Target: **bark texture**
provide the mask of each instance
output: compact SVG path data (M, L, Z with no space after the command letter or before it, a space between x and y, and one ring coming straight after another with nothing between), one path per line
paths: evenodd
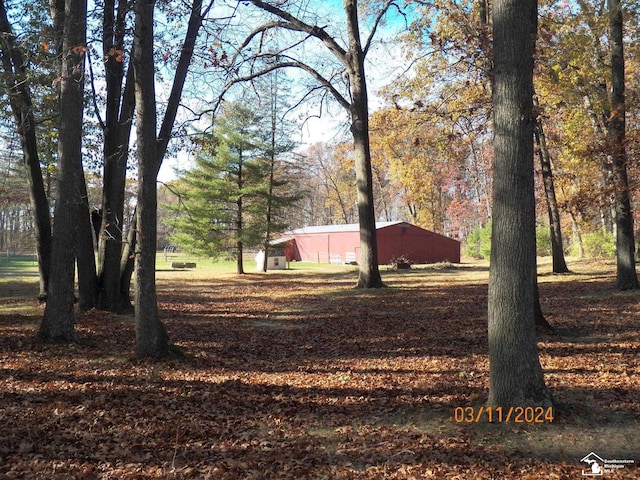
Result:
M136 236L137 226L137 210L135 210L132 217L127 234L127 239L123 246L120 262L120 268L121 276L120 281L121 297L123 301L123 313L133 313L134 309L131 300L130 289L132 276L135 269L135 250L137 235Z
M545 385L539 360L535 336L536 280L535 211L533 165L533 138L535 119L533 113L533 54L537 24L537 1L497 0L494 5L494 75L493 98L495 136L494 141L494 167L492 245L489 290L488 324L490 368L490 386L488 404L494 406L524 406L531 405L552 406L552 398Z
M627 158L625 142L626 117L625 86L625 71L623 33L623 18L620 0L608 0L611 55L612 90L611 99L611 114L607 122L607 131L612 153L612 163L614 186L614 198L616 233L616 249L617 271L616 285L619 290L639 289L640 285L638 281L635 263L635 253L634 224L631 203L631 198L627 170Z
M104 165L104 176L102 206L102 219L98 244L99 308L120 313L130 310L131 306L127 299L121 295L121 279L120 260L123 244L125 185L129 143L132 127L132 120L135 103L133 81L133 68L129 66L125 80L125 67L123 55L126 17L130 8L129 2L122 0L106 0L104 6L103 29L103 51L105 67L106 97L105 120L103 125L104 139L103 153Z
M347 61L347 72L349 77L352 99L349 107L351 119L351 132L353 136L356 177L357 198L360 232L360 265L357 286L361 288L378 288L384 286L380 275L378 263L376 222L374 205L372 169L369 136L368 113L368 97L364 64L365 55L362 48L359 31L357 4L356 0L344 0L344 7L346 12L349 47L346 57Z
M75 188L79 195L80 204L77 206L76 221L77 234L75 240L75 254L78 276L78 288L79 306L82 311L88 311L96 306L98 290L94 243L94 231L91 220L86 182L81 163L81 168L77 175L75 175L76 184Z
M135 2L135 26L133 56L135 82L138 178L137 228L138 232L135 253L135 303L136 353L137 357L163 357L169 354L169 337L158 313L155 277L157 232L157 190L156 185L158 157L158 145L156 137L157 117L156 113L153 45L154 0L143 0Z
M57 195L55 207L52 248L52 259L49 290L46 307L38 336L49 341L75 341L73 306L74 302L74 285L75 249L79 233L79 220L84 213L88 215L79 185L84 181L82 161L82 131L84 98L84 61L86 37L86 23L87 5L86 0L66 0L64 6L64 15L62 35L59 111L60 115L59 134Z

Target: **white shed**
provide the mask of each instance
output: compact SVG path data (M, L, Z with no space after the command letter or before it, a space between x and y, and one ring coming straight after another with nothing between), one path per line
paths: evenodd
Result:
M287 263L286 257L282 250L276 249L269 249L269 255L267 263L267 270L282 270L286 269ZM256 255L255 259L256 263L256 269L262 272L265 253L264 250L260 250Z

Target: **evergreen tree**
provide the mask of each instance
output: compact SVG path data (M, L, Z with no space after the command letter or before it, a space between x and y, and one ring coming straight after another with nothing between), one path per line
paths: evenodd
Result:
M278 152L269 139L269 129L265 127L260 116L247 107L236 103L229 103L214 128L212 137L204 138L193 169L184 173L177 185L181 201L173 210L182 213L168 223L176 230L171 239L186 250L198 255L216 258L230 254L237 260L237 273L243 273L243 252L245 247L263 246L268 235L283 226L276 222L276 211L295 196L280 195L277 188L287 183L279 180L276 158Z
M265 81L259 92L264 101L260 104L268 114L265 118L265 138L266 150L261 162L263 188L261 194L262 198L261 207L264 228L262 233L263 239L262 247L265 253L263 263L261 267L262 271L267 272L270 245L274 235L285 230L290 224L285 218L288 207L296 203L301 197L300 191L292 185L294 163L285 161L286 156L294 149L295 145L290 139L287 133L293 129L291 123L285 119L286 115L290 110L290 106L287 102L288 86L283 80L280 71L275 71L258 79Z

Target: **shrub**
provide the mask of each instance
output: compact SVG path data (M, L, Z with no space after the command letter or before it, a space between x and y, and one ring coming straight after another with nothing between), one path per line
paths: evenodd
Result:
M467 237L465 243L464 251L467 256L478 259L489 259L491 247L491 224L490 222L485 225L476 227Z
M585 234L582 237L583 249L585 257L592 259L610 259L615 257L615 240L613 234L604 229L601 229L596 231Z
M537 255L542 256L552 256L552 248L550 232L550 226L540 226L536 228L536 247Z

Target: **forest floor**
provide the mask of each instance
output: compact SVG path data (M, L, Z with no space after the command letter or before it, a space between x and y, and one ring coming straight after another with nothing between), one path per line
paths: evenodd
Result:
M217 273L202 268L186 271L163 270L158 273L160 312L174 343L183 349L185 357L158 361L134 359L134 327L132 318L95 311L77 314L78 344L47 346L34 338L43 312L35 302L35 280L0 269L0 479L579 479L592 468L581 460L592 452L609 463L602 478L639 479L640 385L640 293L614 290L615 264L570 262L573 274L551 276L549 262L540 264L541 305L557 334L538 332L540 356L547 383L557 403L552 422L548 415L524 415L490 423L481 408L489 393L486 321L488 268L485 264L440 265L382 274L389 288L371 291L354 289L356 272L345 268L283 271L239 276ZM613 465L611 460L636 461Z

